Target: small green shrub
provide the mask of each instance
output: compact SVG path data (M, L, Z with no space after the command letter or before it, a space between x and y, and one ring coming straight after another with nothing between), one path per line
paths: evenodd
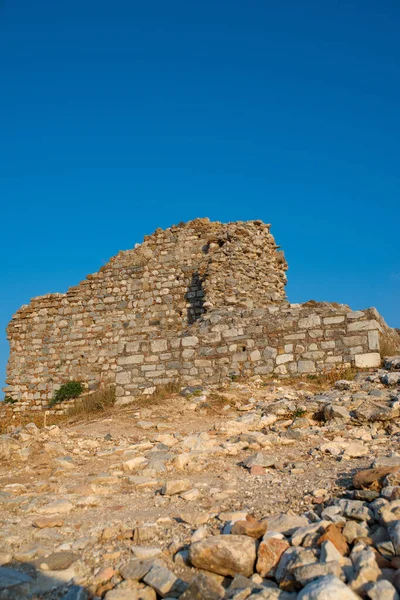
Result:
M55 393L48 406L51 407L62 402L66 400L78 398L84 391L84 387L82 383L78 381L69 381L61 386Z
M293 411L293 417L296 418L301 418L305 416L306 412L306 410L299 408L298 408Z
M14 404L18 401L10 396L5 396L4 399L4 403L7 404Z

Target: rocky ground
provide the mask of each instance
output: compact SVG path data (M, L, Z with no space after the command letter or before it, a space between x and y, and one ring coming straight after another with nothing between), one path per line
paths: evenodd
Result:
M339 599L400 600L400 358L387 360L382 370L358 374L353 381L340 380L329 389L316 391L309 382L287 385L280 382L254 380L245 384L234 382L221 391L189 389L155 404L149 399L86 423L38 428L32 423L0 436L0 599L24 598L78 600L103 597L107 600L206 599L334 600Z

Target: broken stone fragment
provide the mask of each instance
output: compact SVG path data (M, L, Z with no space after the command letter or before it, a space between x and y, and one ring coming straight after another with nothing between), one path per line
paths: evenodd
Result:
M305 586L298 595L297 600L359 600L359 596L355 594L352 590L339 579L333 575L327 575L327 576L316 579Z
M354 488L359 489L369 488L376 489L382 489L383 481L386 476L390 474L396 473L400 470L400 466L393 466L391 467L384 467L364 470L360 471L354 475L353 480L353 484Z
M79 556L71 552L67 551L59 551L61 552L56 552L38 561L41 569L49 570L54 571L58 571L68 569L74 561L78 560Z
M231 533L235 535L246 535L253 538L258 539L262 537L266 533L268 526L267 521L259 522L254 518L248 515L245 520L240 520L235 522L232 527Z
M151 587L163 598L170 593L177 581L176 577L170 570L165 567L161 565L154 565L143 578L144 583L145 583Z
M302 516L279 513L281 514L274 515L266 519L268 526L268 531L281 533L287 536L291 536L298 528L306 526L310 524L307 518L303 514Z
M162 495L170 496L182 493L188 491L192 487L190 482L187 478L183 480L177 480L169 481L165 483L161 490Z
M256 558L256 544L255 540L247 536L239 535L221 535L205 539L191 545L189 549L189 559L193 566L222 575L233 576L236 574L241 574L247 577L253 574L254 566Z
M263 540L260 544L257 555L256 571L263 577L273 577L275 574L275 570L283 553L289 548L289 544L286 540L273 537L263 539Z
M199 574L192 580L187 589L179 598L182 600L219 600L225 597L225 591L224 587L205 574Z
M64 519L60 517L55 515L56 516L44 517L39 517L33 520L32 525L35 527L40 529L47 528L62 527L64 523Z
M332 543L339 553L343 556L347 555L348 551L348 545L344 536L341 530L334 524L330 524L326 529L324 533L318 538L317 543L319 545L323 544L324 542L328 542Z

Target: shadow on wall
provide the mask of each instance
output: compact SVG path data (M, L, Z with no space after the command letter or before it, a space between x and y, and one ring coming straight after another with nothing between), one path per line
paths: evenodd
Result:
M0 598L7 598L7 600L20 600L23 598L34 600L49 600L55 598L55 590L57 590L57 597L61 600L88 600L89 594L85 588L71 583L75 574L71 567L64 569L68 557L55 556L58 554L64 555L72 553L60 552L54 554L51 560L56 568L60 568L63 570L46 571L38 570L35 563L12 563L6 566L0 567ZM46 558L42 558L37 561L41 563L46 563ZM64 559L64 566L62 563Z
M189 324L193 324L197 320L198 320L205 311L204 305L205 299L205 294L203 286L204 279L201 278L198 272L194 272L192 276L191 281L187 289L185 296L186 301L189 305L187 311L187 319Z

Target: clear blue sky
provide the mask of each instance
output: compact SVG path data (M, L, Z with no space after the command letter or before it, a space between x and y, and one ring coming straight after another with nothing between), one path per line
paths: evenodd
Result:
M400 109L400 3L396 0L249 0L156 1L52 0L0 0L0 195L1 201L0 384L3 380L8 351L4 330L12 314L33 296L65 290L93 272L120 250L129 248L155 229L200 216L226 221L260 218L272 224L272 231L286 253L290 268L287 292L292 303L310 299L346 302L356 309L375 305L391 326L400 326Z

